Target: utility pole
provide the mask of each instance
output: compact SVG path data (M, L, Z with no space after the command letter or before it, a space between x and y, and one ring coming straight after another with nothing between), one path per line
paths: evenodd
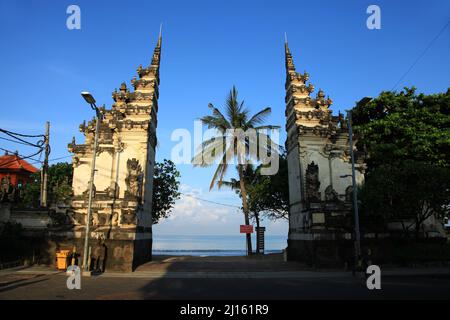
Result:
M95 106L97 112L94 143L92 159L91 172L89 187L89 193L87 213L87 219L85 239L84 249L83 264L85 272L89 272L89 267L88 262L89 258L88 256L89 244L90 222L92 214L92 207L93 191L95 171L96 156L98 143L98 136L100 124L101 120L102 122L102 117L100 113Z
M46 122L45 141L45 155L44 160L43 167L41 171L41 207L47 207L48 189L48 162L50 151L50 146L49 142L50 136L50 122L48 121Z
M357 199L357 188L355 174L355 163L353 145L353 134L352 129L351 110L347 111L348 118L349 140L351 160L352 170L352 182L354 217L354 221L355 241L354 246L355 244L355 271L359 263L361 255L360 231L359 218L358 206Z
M81 94L86 101L96 113L96 125L95 130L94 143L92 153L91 174L89 184L89 193L87 213L87 217L84 246L83 265L84 272L89 275L89 265L88 261L90 261L89 256L89 242L90 226L90 222L92 214L92 205L93 191L95 171L96 157L100 124L103 118L102 114L99 109L96 105L96 102L92 95L88 92L82 92Z
M355 160L353 146L352 116L352 111L348 109L347 114L348 120L349 138L350 150L352 170L352 180L354 216L355 246L355 272L360 262L361 256L361 243L359 213L358 206L357 193L357 189L355 171ZM355 107L363 107L373 99L370 97L365 97L358 101Z

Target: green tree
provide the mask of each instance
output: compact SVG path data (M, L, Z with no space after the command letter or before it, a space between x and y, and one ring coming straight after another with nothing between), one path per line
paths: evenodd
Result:
M251 217L255 219L259 228L259 216L263 216L271 220L284 219L288 219L289 199L288 172L286 156L285 152L279 154L279 169L275 175L262 175L261 170L265 165L260 165L256 167L249 163L244 170L244 178L246 182L247 190L248 205ZM240 197L242 197L239 186L240 180L232 179L228 182L222 182L227 186L235 190Z
M178 191L180 182L179 181L180 174L175 165L171 160L164 159L163 163L157 162L154 167L153 190L152 215L153 224L157 224L160 220L168 217L177 199L179 199L180 195Z
M289 190L288 171L286 153L284 152L279 154L279 171L274 175L262 175L261 170L265 165L259 165L256 170L256 174L253 183L249 187L249 205L252 211L261 213L265 217L272 220L283 219L288 219L289 207Z
M72 189L73 168L71 163L62 162L49 166L48 174L48 204L68 204L73 194ZM36 171L32 176L34 182L25 185L21 192L21 204L26 206L37 207L39 206L40 193L41 173Z
M358 137L358 149L367 151L368 157L367 162L369 171L381 165L399 163L406 160L414 160L440 166L449 167L450 163L450 89L443 93L428 95L415 93L415 88L406 88L400 92L384 92L367 104L354 108L352 112L352 119L355 132Z
M239 186L242 197L242 202L245 224L250 224L249 217L249 209L247 201L247 188L244 176L244 170L248 162L252 159L258 162L259 158L257 151L258 147L264 148L264 144L260 144L261 139L269 142L269 146L276 145L265 132L268 129L276 128L276 126L262 125L266 118L271 112L271 108L265 108L254 115L250 117L249 110L244 107L244 101L238 102L238 93L234 85L226 100L225 111L225 115L217 108L210 103L208 107L212 110L212 115L202 117L200 121L210 129L215 129L218 133L218 135L203 142L201 149L193 158L194 166L200 166L205 167L211 165L213 161L205 161L205 157L215 160L219 160L219 163L211 181L210 190L216 185L220 188L223 184L223 180L228 170L229 166L228 160L230 155L237 159L238 164L237 168L239 179ZM252 129L258 133L257 137L249 136L243 143L245 146L245 152L240 146L242 132ZM247 250L250 255L252 252L252 247L250 234L246 234ZM276 148L268 147L264 151L268 152L277 152Z
M383 224L393 219L402 222L405 235L409 236L412 231L418 237L423 222L432 215L441 218L444 206L450 203L448 199L450 160L450 92L427 95L417 94L415 88L406 88L399 92L383 92L369 103L355 107L352 112L352 116L355 132L358 137L357 145L359 150L364 150L367 156L368 169L366 179L360 193L363 217L375 217L381 219Z
M442 220L447 212L447 206L450 202L450 171L448 168L436 166L427 163L411 160L406 160L400 165L383 165L378 167L369 173L364 184L359 193L362 204L362 211L364 215L369 216L381 217L385 221L397 221L401 222L404 234L407 237L414 233L415 238L419 238L421 229L424 221L434 215L438 219Z

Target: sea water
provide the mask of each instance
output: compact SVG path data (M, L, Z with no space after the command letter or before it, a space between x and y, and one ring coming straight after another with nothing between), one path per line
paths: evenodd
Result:
M153 255L180 255L203 256L242 256L246 255L246 243L244 234L238 235L163 235L153 234ZM265 248L264 252L267 254L272 253L280 253L287 247L287 236L279 235L265 235ZM252 245L254 251L256 244L255 234L252 234Z

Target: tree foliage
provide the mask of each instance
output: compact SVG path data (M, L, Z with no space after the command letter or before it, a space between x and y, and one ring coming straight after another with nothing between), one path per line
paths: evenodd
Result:
M248 191L250 208L252 212L259 212L264 216L272 220L281 219L288 219L289 207L289 195L288 172L286 153L280 153L279 158L279 171L274 175L261 175L261 169L264 165L261 165L257 168L254 183L251 184Z
M244 171L244 178L246 182L247 190L247 195L249 210L252 218L259 220L259 217L265 217L271 220L284 219L288 219L289 203L288 170L287 166L286 153L284 152L279 154L279 171L274 175L261 175L261 169L265 166L261 165L257 167L251 164L247 165ZM240 181L232 178L230 182L222 182L228 186L235 190L238 195L242 197L239 186Z
M49 204L68 204L73 194L72 189L72 185L73 169L72 164L64 162L50 165L48 171L48 184L47 189L48 195L47 199ZM27 206L35 207L39 206L40 198L40 194L41 172L37 172L32 175L33 181L34 182L26 184L21 192L21 204Z
M412 232L418 238L422 224L425 220L434 215L437 218L442 220L447 212L447 206L450 202L450 169L412 160L407 160L400 165L383 165L378 167L368 174L365 184L360 192L360 196L362 204L362 211L365 215L380 216L386 221L400 221L405 235L409 237Z
M177 169L174 163L170 160L164 159L163 163L157 162L154 167L153 188L152 217L153 224L157 224L160 220L168 217L176 201L180 196L179 191L178 193L180 172Z
M413 232L418 236L424 221L432 215L441 219L449 202L450 174L450 92L428 95L415 93L415 88L406 88L400 92L384 92L367 104L355 108L352 113L355 132L358 136L358 148L367 152L368 174L360 192L363 215L380 217L385 222L394 220L401 222L406 236Z
M428 95L415 93L416 88L406 88L400 92L384 92L367 104L354 108L352 112L352 119L355 131L359 138L358 145L359 150L366 150L368 154L368 161L369 171L379 166L387 163L391 164L400 163L405 160L414 160L440 166L449 167L450 163L450 89L443 93Z

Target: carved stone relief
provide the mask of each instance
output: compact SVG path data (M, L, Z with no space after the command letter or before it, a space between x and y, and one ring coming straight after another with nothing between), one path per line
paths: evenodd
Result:
M306 197L307 201L312 202L320 202L321 200L321 196L319 190L320 185L319 176L319 170L318 165L313 162L308 165L306 172L305 179L306 177Z
M337 192L333 189L331 185L329 185L325 190L325 200L328 201L337 201L339 200Z
M143 175L141 166L138 160L134 158L127 160L127 166L128 174L125 180L127 188L126 193L125 191L125 196L132 197L136 198L140 200L141 199L141 195Z

